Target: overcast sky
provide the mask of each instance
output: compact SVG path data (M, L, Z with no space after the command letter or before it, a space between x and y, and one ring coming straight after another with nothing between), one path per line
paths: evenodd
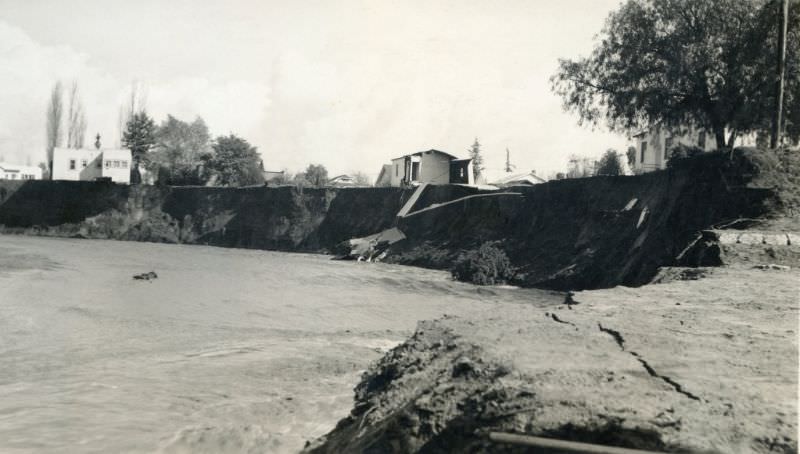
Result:
M545 175L564 168L569 153L598 155L611 146L624 151L626 138L577 125L577 117L562 112L560 100L550 92L549 79L557 67L557 59L588 54L607 14L618 6L620 0L521 0L517 1L425 0L416 1L350 0L308 1L230 0L69 0L0 0L0 154L8 161L44 161L44 122L48 93L56 80L78 82L88 116L87 144L100 132L105 146L116 145L119 106L134 80L146 88L148 111L159 124L168 113L187 121L203 116L214 135L236 133L258 147L267 169L298 171L310 163L322 163L334 174L361 170L374 176L390 158L434 147L463 157L476 136L483 145L487 168L501 169L507 146L518 170L534 169Z

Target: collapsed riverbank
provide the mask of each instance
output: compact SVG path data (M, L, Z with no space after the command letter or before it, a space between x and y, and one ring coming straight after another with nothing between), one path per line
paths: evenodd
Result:
M7 233L191 244L301 252L330 253L348 239L369 236L393 227L402 231L404 238L385 251L387 262L449 270L461 253L491 241L506 252L517 272L516 285L567 290L643 284L650 280L661 266L715 264L713 240L698 241L698 234L716 228L740 229L761 221L769 234L787 235L796 221L797 193L783 189L798 182L786 180L786 175L800 175L798 160L790 151L737 150L734 154L710 153L683 161L671 169L638 176L592 178L556 181L529 187L505 189L514 197L469 197L488 193L477 188L453 185L429 186L417 197L405 216L396 216L414 195L414 189L388 188L315 189L288 187L215 188L197 187L126 186L94 182L38 181L0 181L0 231ZM789 225L769 224L773 219L789 216Z
M306 447L309 453L368 452L527 452L524 447L490 441L489 432L502 432L665 452L762 453L797 453L798 295L800 291L800 274L796 270L732 268L665 270L659 280L671 282L635 288L621 287L575 293L574 304L510 306L500 304L474 316L449 316L419 323L416 333L369 368L356 387L354 408L331 433Z

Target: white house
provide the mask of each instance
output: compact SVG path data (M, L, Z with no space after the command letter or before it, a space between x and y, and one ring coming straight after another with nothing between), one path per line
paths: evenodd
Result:
M396 187L423 183L446 184L454 183L467 184L474 184L471 159L459 159L455 156L438 150L431 149L399 157L391 160L391 166L388 170L390 185ZM385 168L378 180L385 178Z
M632 170L637 174L666 168L670 153L674 147L680 144L687 146L697 147L705 151L710 151L716 149L715 137L710 131L691 126L679 128L667 128L659 123L634 135L633 136L636 152ZM756 146L756 133L737 137L735 146Z
M53 180L91 181L101 178L108 178L117 183L129 184L132 161L132 155L130 149L87 149L55 148L53 154Z
M42 169L34 166L26 166L6 163L4 162L0 162L0 179L9 180L42 180Z

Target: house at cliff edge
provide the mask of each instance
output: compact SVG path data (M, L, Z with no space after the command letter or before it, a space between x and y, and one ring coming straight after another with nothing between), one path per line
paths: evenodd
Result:
M462 159L442 151L432 149L402 156L391 160L391 164L383 166L380 174L376 183L377 186L391 186L395 187L408 186L415 186L423 183L444 184L474 184L472 159Z
M116 149L100 148L99 135L94 149L81 148L77 149L56 147L53 151L53 180L92 181L104 179L123 184L130 184L131 179L132 157L131 149Z
M658 122L650 127L633 134L632 138L636 151L632 167L634 173L639 174L667 168L667 164L671 155L673 148L679 145L697 148L703 151L711 151L717 148L713 134L711 131L688 124L682 127L669 128ZM738 136L734 147L745 146L755 146L757 142L757 134L753 133ZM730 131L725 131L727 136Z

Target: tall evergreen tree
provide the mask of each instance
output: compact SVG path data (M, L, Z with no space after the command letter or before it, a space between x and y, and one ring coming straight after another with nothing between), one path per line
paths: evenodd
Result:
M137 183L141 182L141 175L139 169L140 165L147 165L148 153L155 143L155 122L143 111L133 114L127 123L122 142L123 146L131 150L133 164L131 170L131 183Z
M472 146L468 149L469 155L471 157L473 166L473 174L475 183L477 183L482 174L483 169L484 171L483 162L483 157L481 151L481 145L476 137L474 142Z

